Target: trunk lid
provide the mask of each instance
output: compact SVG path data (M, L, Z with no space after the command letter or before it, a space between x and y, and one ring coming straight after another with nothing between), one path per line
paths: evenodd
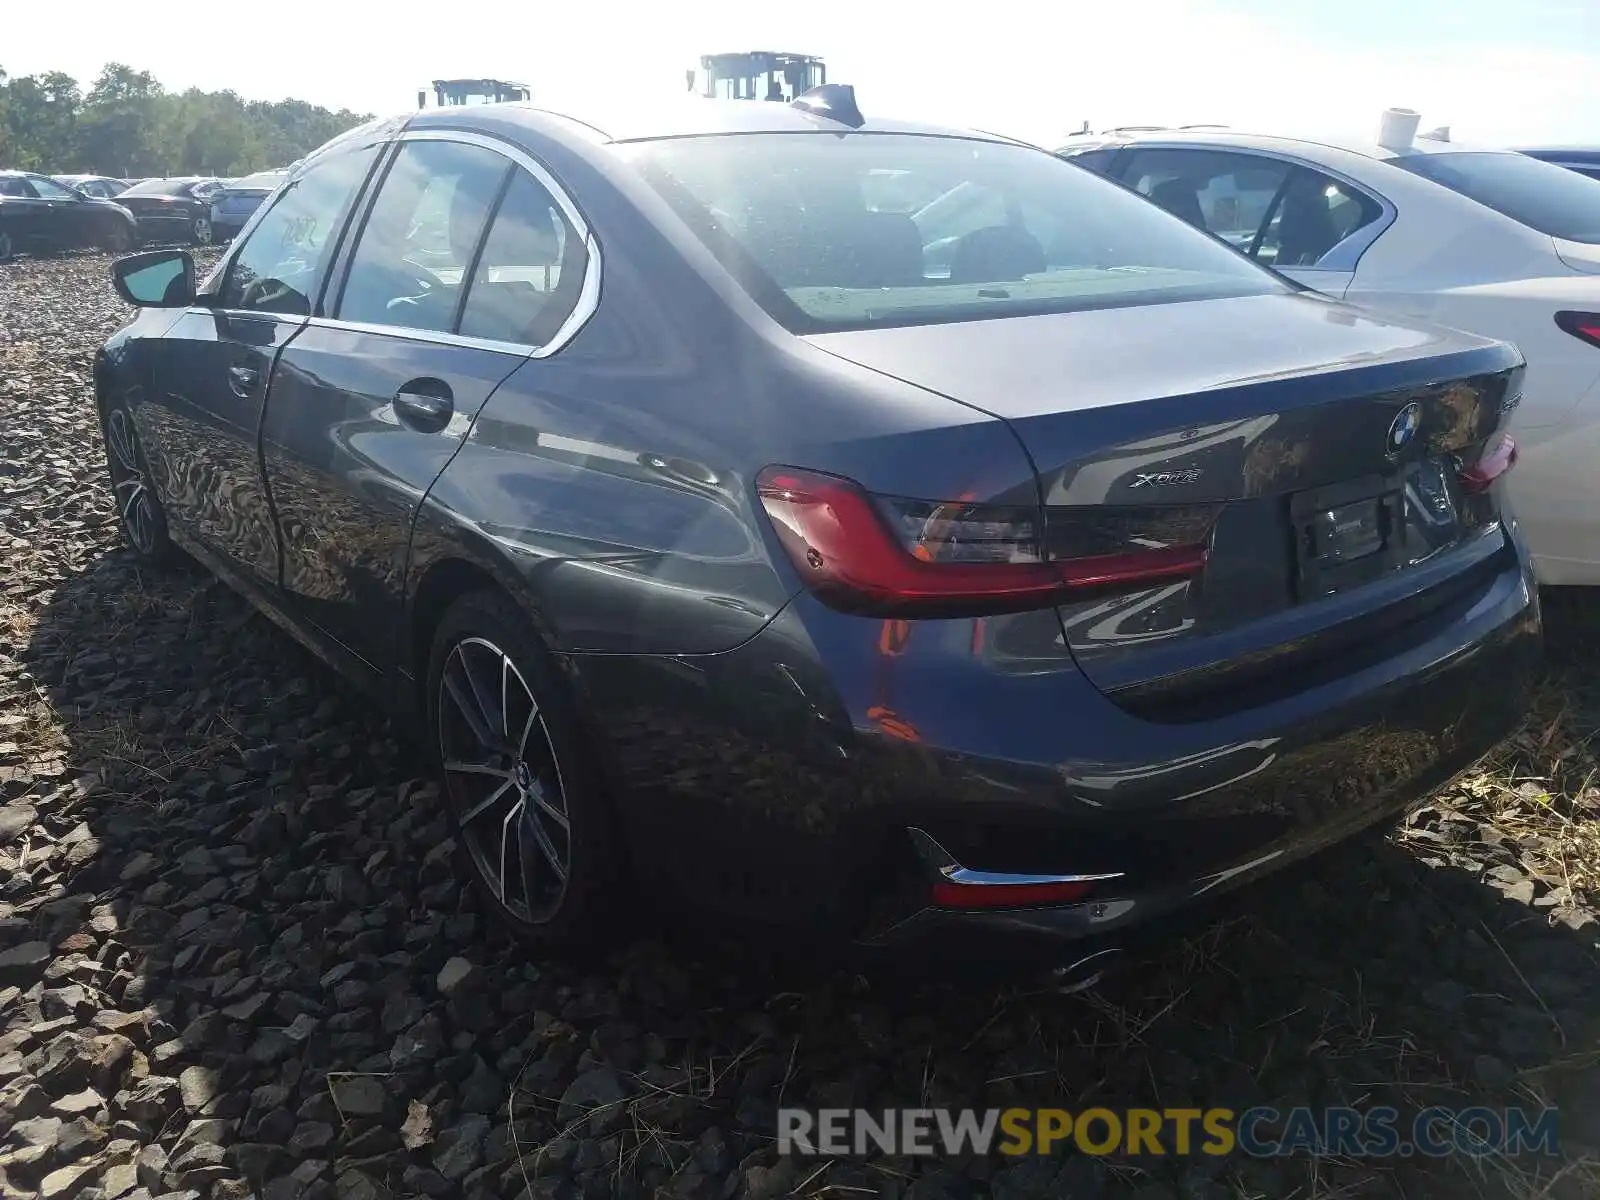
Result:
M138 214L155 216L162 215L178 215L186 210L185 202L175 197L156 195L118 197L116 203Z
M1164 720L1199 719L1266 698L1273 688L1304 687L1319 670L1355 669L1393 637L1451 606L1506 548L1494 496L1464 490L1457 475L1499 427L1521 378L1521 355L1502 342L1376 317L1314 295L1295 294L1098 310L1071 314L821 334L808 339L822 349L1003 418L1018 435L1039 476L1047 554L1061 559L1203 542L1208 560L1198 576L1091 598L1059 609L1064 639L1088 677L1120 703Z
M270 193L265 189L229 189L218 194L213 200L214 205L222 211L231 213L242 212L253 212Z

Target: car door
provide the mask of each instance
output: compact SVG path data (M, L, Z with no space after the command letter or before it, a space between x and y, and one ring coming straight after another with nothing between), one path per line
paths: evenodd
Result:
M1266 153L1204 148L1138 147L1120 158L1112 172L1131 187L1267 265L1318 291L1341 298L1349 287L1361 254L1382 229L1393 210L1364 189L1309 165Z
M42 176L30 176L29 181L36 195L43 203L44 236L50 245L62 248L82 248L96 246L100 240L95 211L78 192Z
M153 478L174 534L197 544L220 569L235 571L246 584L275 588L280 573L276 532L259 466L258 442L264 398L278 354L308 320L351 207L380 154L380 142L352 143L311 164L284 192L203 289L197 304L183 311L157 347L154 396L137 410Z
M32 249L42 244L48 216L48 203L38 196L28 178L20 175L0 178L0 194L6 197L0 214L14 250Z
M536 309L563 243L551 220L553 211L570 230L542 167L511 147L470 134L406 134L352 243L341 288L282 355L269 397L262 442L264 468L276 505L282 540L284 604L377 669L391 666L404 598L404 574L412 522L422 497L456 451L491 392L532 354L542 338L537 324L510 318L504 308ZM551 233L536 251L498 248L535 218ZM581 282L585 267L581 262L567 271L568 288Z

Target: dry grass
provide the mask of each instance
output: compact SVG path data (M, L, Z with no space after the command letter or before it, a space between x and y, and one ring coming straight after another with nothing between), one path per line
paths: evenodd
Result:
M1474 841L1461 844L1465 849L1491 836L1510 847L1520 867L1551 888L1564 888L1567 897L1590 908L1600 904L1600 758L1595 745L1600 733L1600 599L1571 588L1546 592L1547 665L1534 690L1527 725L1474 770L1437 795L1415 818L1402 838L1443 823L1477 830Z

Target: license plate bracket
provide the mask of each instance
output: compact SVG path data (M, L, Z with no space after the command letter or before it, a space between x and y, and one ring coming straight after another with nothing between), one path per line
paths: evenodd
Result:
M1298 591L1302 600L1329 595L1369 582L1404 565L1405 543L1405 508L1400 477L1371 476L1296 494L1291 499L1291 515L1294 531Z

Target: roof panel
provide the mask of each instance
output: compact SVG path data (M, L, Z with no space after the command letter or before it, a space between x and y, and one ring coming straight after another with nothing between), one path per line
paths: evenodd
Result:
M544 108L530 102L495 105L435 108L420 111L411 118L411 127L469 127L474 117L494 112L496 121L517 121L518 114L526 114L524 123L532 130L551 118L587 125L614 142L716 134L778 132L840 132L841 124L786 104L768 101L711 99L685 93L643 106L596 107L565 111ZM991 135L935 125L871 118L869 106L863 132L902 132L964 136L1001 140Z

